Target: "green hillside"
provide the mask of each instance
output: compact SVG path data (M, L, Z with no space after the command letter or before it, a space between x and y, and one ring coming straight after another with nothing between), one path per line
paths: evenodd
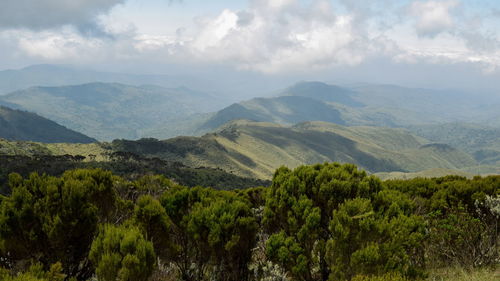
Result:
M75 131L71 130L52 121L42 117L36 114L24 111L11 109L0 105L0 138L11 140L20 140L41 142L50 143L88 143L95 142L96 140Z
M434 168L459 169L477 165L476 161L466 153L443 144L430 144L425 139L415 136L403 129L364 127L347 127L325 122L308 122L289 127L272 123L243 121L228 123L215 132L199 137L179 137L161 141L150 139L135 141L116 140L112 144L113 150L124 151L180 162L188 166L201 167L216 167L242 176L262 178L270 178L275 169L282 165L293 167L306 164L335 161L353 163L371 172L390 172L394 171L413 172Z
M101 140L111 140L117 138L135 139L144 136L144 132L158 127L165 128L167 123L169 129L163 132L163 138L169 137L178 130L177 123L189 116L194 114L213 111L221 107L220 101L212 96L185 88L177 88L169 89L156 86L131 86L113 83L92 83L80 85L57 87L36 87L11 93L5 96L0 97L0 103L4 102L28 110L55 121L65 126Z

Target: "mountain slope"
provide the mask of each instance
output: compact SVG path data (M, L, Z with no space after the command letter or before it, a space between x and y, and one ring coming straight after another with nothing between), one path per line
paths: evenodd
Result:
M188 166L203 167L217 167L236 174L251 177L270 178L275 169L283 164L292 167L304 164L319 163L327 161L351 162L371 172L389 172L393 171L412 172L433 168L457 169L477 164L468 154L445 145L431 144L421 138L411 135L408 131L401 129L361 127L348 127L322 122L308 122L291 127L285 127L272 123L237 121L225 125L216 132L199 137L180 137L162 141L152 139L135 141L115 140L112 145L114 150L125 151L181 162Z
M243 119L261 122L271 122L288 125L309 121L322 121L345 125L347 120L350 114L349 110L342 110L346 108L358 110L363 107L362 103L353 99L356 93L348 89L326 84L319 82L300 82L280 92L276 97L264 98L256 98L231 105L217 112L202 125L197 130L204 132L215 129L224 124L230 121Z
M4 96L0 97L0 102L16 106L21 109L32 111L45 117L56 121L70 128L102 140L121 138L135 139L144 136L143 131L171 124L161 137L165 138L170 136L176 129L177 120L183 120L188 116L197 113L209 112L221 108L221 102L212 96L185 88L177 88L171 89L154 86L132 86L114 83L90 83L81 85L54 87L35 87L14 92Z
M96 141L96 140L74 131L68 129L50 120L44 118L36 114L18 110L14 110L0 105L0 138L11 140L20 140L41 142L50 143L91 143Z
M293 124L308 121L322 121L340 124L345 124L338 111L331 106L321 101L307 97L297 96L283 96L274 98L257 98L229 106L219 111L202 125L200 129L215 129L228 122L241 119L262 122L272 122L282 124Z

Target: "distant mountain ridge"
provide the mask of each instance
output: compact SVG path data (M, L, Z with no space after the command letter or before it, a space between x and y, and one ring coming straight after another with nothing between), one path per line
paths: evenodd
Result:
M500 114L497 109L500 105L500 99L487 100L483 95L476 99L476 95L468 95L456 91L407 88L391 85L367 85L344 87L337 86L315 81L298 83L279 92L272 97L264 98L256 98L234 104L217 112L202 125L199 129L214 129L226 122L232 120L245 119L266 122L275 122L286 125L307 121L323 121L352 126L370 126L403 127L451 122L469 122L474 121L495 124L495 115L500 118ZM491 106L496 103L497 107Z
M299 96L311 98L322 101L327 102L333 102L353 107L361 107L365 105L361 102L352 98L356 96L356 92L349 89L316 81L312 81L310 82L303 82L297 83L291 87L287 88L280 93L281 96Z
M176 88L165 88L153 85L133 86L116 83L107 83L98 82L85 84L56 87L35 87L10 93L0 97L0 103L31 111L60 123L67 127L84 133L100 140L110 140L118 138L136 139L144 136L144 132L151 129L168 126L171 132L165 132L165 136L176 135L175 130L183 130L176 127L177 122L181 123L189 116L216 110L223 106L224 102L208 94L188 89L184 87Z
M37 142L54 143L89 143L96 142L96 140L62 126L52 121L33 113L12 109L4 106L0 106L0 138L11 140L33 141Z
M75 67L70 65L62 65L40 64L30 66L20 69L13 69L0 71L0 95L9 93L15 91L37 86L54 87L100 82L105 83L119 83L133 85L137 86L147 84L157 85L165 87L180 87L191 84L198 84L203 88L203 83L179 76L159 75L146 75L97 71Z

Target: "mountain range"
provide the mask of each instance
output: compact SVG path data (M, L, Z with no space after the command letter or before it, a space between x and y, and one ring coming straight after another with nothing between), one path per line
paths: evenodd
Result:
M500 119L500 99L448 90L438 90L407 88L397 86L364 84L340 86L317 82L300 82L269 95L231 104L214 94L179 86L170 88L153 85L133 85L134 81L160 82L168 77L140 77L131 75L90 72L69 69L66 74L61 67L36 66L12 72L6 71L0 72L0 89L14 89L22 84L37 83L44 72L47 77L45 85L63 83L89 81L96 79L113 81L59 86L36 86L11 92L0 96L0 137L11 140L32 141L43 143L66 142L68 146L47 146L41 143L42 150L61 155L84 155L103 160L111 154L117 152L133 153L141 157L161 159L169 162L178 162L189 167L214 167L242 177L269 179L276 168L283 164L292 167L304 164L333 161L354 163L372 173L380 173L388 178L408 175L441 174L453 171L469 174L498 173L500 165L500 128L495 121ZM34 146L6 142L0 150L0 154L18 153ZM103 143L96 145L73 145L70 143L91 143L97 140ZM4 79L12 75L11 85ZM133 84L115 83L116 79Z

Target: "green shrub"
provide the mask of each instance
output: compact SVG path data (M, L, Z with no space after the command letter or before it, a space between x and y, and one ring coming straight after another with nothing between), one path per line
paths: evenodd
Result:
M96 274L100 280L107 281L113 281L117 280L126 281L146 281L152 273L156 259L152 243L146 240L138 228L132 227L105 225L102 228L97 238L93 241L89 256L90 261L96 266Z
M89 278L92 273L91 267L85 262L93 238L97 231L98 222L107 220L108 216L115 207L116 194L113 188L113 181L111 173L100 170L76 170L67 172L59 178L35 174L26 179L16 174L11 174L9 183L13 192L0 203L0 255L13 264L27 260L33 260L40 261L47 270L50 265L63 260L63 272L68 275L77 277L83 280Z

